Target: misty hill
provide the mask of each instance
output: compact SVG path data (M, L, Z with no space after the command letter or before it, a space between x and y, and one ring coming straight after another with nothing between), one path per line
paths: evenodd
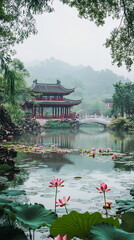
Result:
M24 64L28 70L30 74L30 78L27 79L28 86L32 84L33 80L37 79L39 81L37 82L56 83L57 79L59 79L60 80L62 85L67 88L71 88L76 87L75 93L72 93L74 94L67 97L74 99L78 99L83 98L83 102L84 106L87 105L97 105L99 101L100 103L105 98L111 98L113 94L114 90L113 84L120 81L124 82L129 81L129 79L125 79L123 76L119 76L114 73L110 70L106 69L106 70L97 71L93 70L90 66L86 66L86 67L81 65L77 66L73 66L67 63L52 58L41 62L41 61L32 62L28 64Z

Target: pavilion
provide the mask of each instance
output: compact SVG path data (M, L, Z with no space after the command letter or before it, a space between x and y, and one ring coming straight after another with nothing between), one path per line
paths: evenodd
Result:
M60 81L58 80L57 79L57 83L53 84L47 83L38 83L37 80L34 80L32 85L31 90L33 97L33 99L28 99L26 100L24 105L23 106L25 111L28 111L31 118L42 119L71 119L75 116L74 115L71 111L72 107L81 103L83 101L81 100L71 100L64 97L74 92L75 88L69 89L62 86Z

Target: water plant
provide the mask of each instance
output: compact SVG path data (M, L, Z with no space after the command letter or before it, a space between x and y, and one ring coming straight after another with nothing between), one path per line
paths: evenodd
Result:
M49 187L55 187L56 191L55 189L55 214L56 212L56 205L57 197L57 193L58 187L63 187L65 186L61 184L64 182L64 181L60 179L56 178L58 179L54 179L50 181L50 183Z
M70 195L69 197L65 198L67 197L63 197L63 199L59 199L56 203L56 207L60 206L61 207L65 206L66 213L68 214L68 211L66 205L69 200L70 200Z

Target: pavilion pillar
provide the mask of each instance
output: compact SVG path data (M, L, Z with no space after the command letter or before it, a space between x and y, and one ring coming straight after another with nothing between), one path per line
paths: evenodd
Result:
M59 106L57 110L58 110L58 118L59 116Z
M52 107L52 118L54 115L54 107Z

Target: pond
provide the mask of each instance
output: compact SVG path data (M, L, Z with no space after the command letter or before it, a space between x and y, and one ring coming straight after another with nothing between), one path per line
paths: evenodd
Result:
M100 183L105 182L111 190L107 194L107 201L112 202L112 206L110 213L115 213L116 209L115 199L131 199L129 192L132 187L134 187L134 134L120 132L120 133L106 131L102 127L82 127L76 132L69 130L49 130L45 131L40 134L26 134L18 140L26 144L31 145L38 144L36 145L46 146L55 145L62 149L76 149L75 153L59 154L42 154L18 153L17 158L15 158L16 164L21 170L20 174L15 176L13 180L9 184L9 188L14 189L21 189L26 190L27 195L21 198L24 201L30 203L41 203L48 209L54 209L54 196L55 192L53 188L49 188L49 183L52 179L59 178L65 181L64 183L64 187L59 189L58 194L58 199L64 196L71 196L67 206L69 212L73 210L80 212L90 211L90 213L96 211L104 212L103 207L103 196L95 188L100 186ZM122 159L113 160L111 155L90 157L86 154L78 153L78 146L84 150L90 150L94 147L98 148L102 147L104 149L111 148L113 152L122 153L127 153L127 158L125 155ZM46 235L41 229L36 232L36 240L45 239ZM64 208L58 208L57 212L60 216L65 213Z

